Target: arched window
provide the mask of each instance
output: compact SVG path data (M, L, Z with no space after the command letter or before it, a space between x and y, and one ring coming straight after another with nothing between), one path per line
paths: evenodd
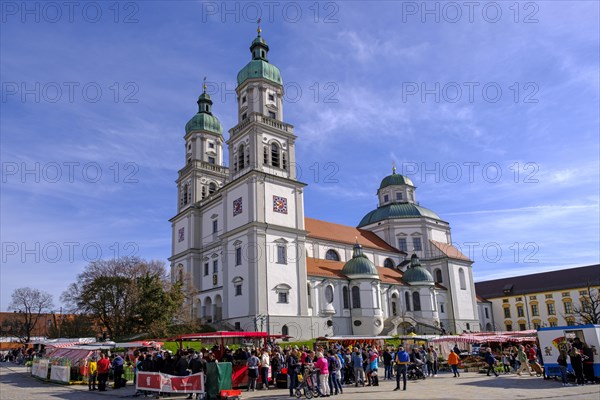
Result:
M442 273L441 269L435 269L434 273L435 277L435 282L438 283L442 283L443 281L442 277Z
M216 192L216 190L217 188L215 183L214 182L210 182L209 185L209 195L211 195Z
M202 186L201 191L202 198L203 200L206 196L206 187L204 186Z
M311 308L312 308L312 292L310 283L307 283L307 291L308 307Z
M411 311L410 300L410 296L408 292L405 292L405 306L407 311Z
M355 308L361 308L360 293L360 288L357 286L353 286L351 290L352 294L352 307Z
M397 301L398 297L396 293L393 293L391 299L392 299L391 304L391 313L393 316L397 316L398 315L397 306Z
M268 165L269 163L268 152L268 148L267 146L263 146L263 164Z
M421 311L420 296L419 292L414 292L412 293L413 307L414 311Z
M281 334L285 336L289 335L289 329L287 325L283 325L282 328Z
M326 260L340 261L340 259L339 255L335 250L331 249L328 249L325 255Z
M349 291L347 286L344 286L342 290L343 304L343 309L349 309Z
M325 299L328 304L334 303L333 302L334 298L333 288L331 285L327 285L325 289Z
M245 167L245 147L243 143L239 145L238 150L237 158L238 162L238 171L244 169Z
M277 143L272 143L271 146L271 165L278 168L280 167L280 151L279 147Z
M465 274L463 268L459 268L459 275L460 289L462 290L466 290L466 283Z
M384 266L385 268L389 268L393 269L394 267L394 261L392 259L388 258L386 258L384 262Z

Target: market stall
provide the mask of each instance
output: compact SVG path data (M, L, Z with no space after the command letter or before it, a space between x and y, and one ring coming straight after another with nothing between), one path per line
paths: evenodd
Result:
M178 342L181 349L184 341L198 341L204 344L214 343L213 353L217 359L220 359L224 353L226 346L230 344L239 344L250 345L256 347L266 347L270 341L277 339L287 339L291 337L287 335L271 334L264 332L246 332L219 331L215 332L179 335L175 338L170 339ZM248 381L246 360L234 360L232 367L232 387L235 388L245 386Z

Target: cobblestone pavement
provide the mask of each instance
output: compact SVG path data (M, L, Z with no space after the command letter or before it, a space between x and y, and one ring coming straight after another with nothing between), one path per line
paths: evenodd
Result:
M396 382L382 381L378 387L344 387L344 394L340 396L332 396L332 399L347 400L359 400L370 399L374 400L397 399L454 399L467 400L471 399L500 400L525 399L529 400L542 399L587 400L600 400L600 385L563 387L560 383L535 377L519 377L515 375L502 375L497 378L475 373L463 373L460 378L453 378L451 374L446 373L426 380L408 382L407 391L393 391ZM104 393L89 392L86 386L78 385L64 385L48 383L30 377L26 368L6 363L0 363L0 400L25 400L58 399L75 400L132 398L136 390L130 386L124 389L110 390ZM272 389L267 391L243 392L242 398L272 400L289 398L289 391L282 389ZM173 396L168 399L182 399L186 396Z

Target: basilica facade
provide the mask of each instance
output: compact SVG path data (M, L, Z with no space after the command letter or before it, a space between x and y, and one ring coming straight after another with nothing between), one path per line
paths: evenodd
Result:
M353 335L368 336L415 332L426 333L478 331L479 325L471 261L451 244L450 225L435 213L417 203L416 188L410 179L394 171L383 178L377 192L378 207L368 213L353 227L305 217L303 195L308 186L297 180L295 172L297 138L293 126L284 121L282 80L279 69L268 61L269 47L259 31L250 48L251 60L237 75L238 124L229 130L229 138L225 140L221 123L213 113L211 100L205 89L198 99L198 111L185 126L185 162L177 178L177 214L171 219L173 236L171 263L172 280L189 277L198 293L191 310L197 318L220 329L264 330L274 334L288 334L298 340L324 336ZM228 151L229 165L225 165L223 152Z

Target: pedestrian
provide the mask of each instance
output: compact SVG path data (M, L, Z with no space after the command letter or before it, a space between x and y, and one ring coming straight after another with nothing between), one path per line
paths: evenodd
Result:
M400 379L402 376L403 382L403 390L406 390L407 380L407 369L410 358L409 354L406 352L402 346L399 346L397 351L395 355L394 363L396 368L396 386L394 391L400 390Z
M528 362L528 358L525 352L525 347L524 349L523 345L519 345L517 354L516 358L520 365L517 371L517 375L521 376L521 372L525 369L530 373L530 377L534 375L530 367Z
M252 350L250 358L247 360L248 374L248 391L254 391L256 388L256 383L258 376L258 370L260 363L260 361L256 355L256 351Z
M565 386L571 386L568 382L567 373L567 365L568 367L567 358L567 354L566 350L563 349L559 351L559 355L557 359L557 362L559 366L561 374L562 381L562 385Z
M299 363L298 356L298 349L293 349L289 355L286 360L287 368L287 372L289 379L289 384L290 396L295 396L295 390L298 384Z
M317 389L320 397L329 397L331 393L329 389L328 378L329 380L329 375L328 362L321 352L317 352L316 357L317 361L313 364L319 371L319 380L320 384Z
M436 350L435 350L433 346L430 346L430 348L432 363L433 373L433 377L436 377L438 372L438 354Z
M106 391L107 384L110 366L110 362L105 354L101 353L100 359L97 364L98 378L98 391Z
M391 380L392 378L392 354L389 347L387 347L383 353L382 355L383 359L384 371L384 380Z
M487 375L488 376L490 376L490 372L493 372L496 377L498 377L499 376L495 370L496 361L497 361L493 354L492 355L492 351L490 347L488 347L484 358L485 362L488 364Z
M455 351L454 349L449 353L448 360L448 364L451 368L454 375L454 377L460 377L460 373L458 372L459 356Z
M504 374L508 374L509 373L511 368L510 365L510 357L508 351L505 350L502 354L501 359L504 371Z
M363 358L359 348L356 347L352 355L352 362L355 380L355 386L358 387L359 383L363 386L365 385L364 380L365 378L364 373L363 362Z
M270 357L268 351L264 349L261 356L260 361L260 372L262 387L265 391L269 389L269 380L268 375L271 367L270 362Z
M88 389L91 391L96 390L96 380L98 372L97 360L96 356L93 356L90 361L88 365Z
M579 349L573 346L570 351L569 355L572 367L576 377L576 385L584 385L583 365L583 361L582 356Z

